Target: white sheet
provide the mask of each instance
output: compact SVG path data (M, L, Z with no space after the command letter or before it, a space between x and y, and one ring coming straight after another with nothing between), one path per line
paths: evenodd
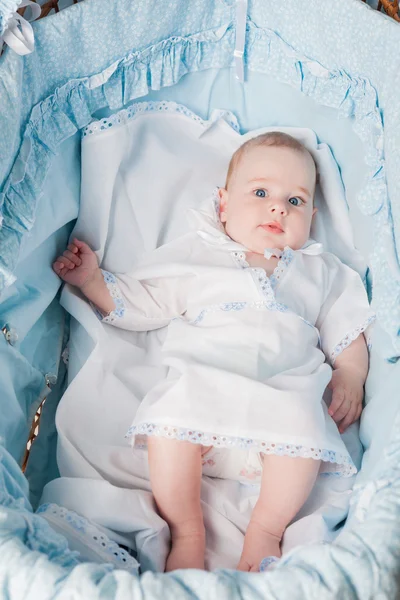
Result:
M84 300L73 289L65 288L61 302L75 318L70 345L70 386L61 401L56 418L59 437L58 461L61 478L49 483L44 490L41 502L53 502L75 511L96 523L114 540L136 550L143 569L162 570L168 550L168 528L156 512L150 491L145 451L133 453L124 435L143 396L166 373L160 363L160 349L165 332L135 333L119 330L100 323ZM131 268L146 252L186 231L185 207L198 205L215 185L223 185L230 155L245 139L274 128L266 128L241 136L234 129L234 117L216 110L207 123L174 103L137 104L115 117L89 126L82 143L82 190L80 215L74 234L91 244L106 270L122 272ZM244 532L257 496L257 486L203 477L202 497L207 535L207 568L235 568L241 552ZM319 210L311 236L364 276L365 263L354 247L343 187L337 167L328 147L318 143L312 130L280 128L303 141L314 155L319 167L321 187L316 200ZM294 523L288 529L283 540L283 553L301 544L335 539L337 525L346 517L353 478L343 479L321 476L312 494ZM356 466L360 466L361 450L356 424L343 436Z

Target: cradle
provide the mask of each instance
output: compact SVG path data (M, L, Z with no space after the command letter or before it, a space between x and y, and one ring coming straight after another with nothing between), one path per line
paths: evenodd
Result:
M400 417L395 397L399 387L400 273L397 249L400 235L400 152L398 122L399 59L394 59L383 68L381 59L399 44L400 28L356 0L288 2L284 13L272 2L249 2L244 56L245 74L253 94L262 87L269 91L264 110L233 76L234 69L241 74L240 17L237 4L229 0L207 4L192 1L189 11L177 0L162 12L145 1L136 3L87 0L35 24L36 52L24 58L7 51L0 58L1 121L0 162L2 225L0 232L0 282L3 289L0 316L4 335L0 339L1 367L0 560L0 578L3 598L49 598L71 594L82 598L155 597L234 597L325 598L397 598L400 565L399 490ZM65 243L77 215L79 199L79 131L96 116L110 113L138 98L183 98L196 112L207 116L212 92L227 101L220 90L212 90L218 71L232 69L228 98L244 130L271 124L302 124L311 109L301 102L311 100L314 111L350 120L360 145L340 143L350 133L337 120L331 128L321 124L320 132L329 142L342 168L358 246L368 256L373 278L373 298L380 322L374 334L369 385L361 433L366 452L347 526L332 546L308 547L286 558L274 572L252 576L231 572L208 573L148 574L139 578L95 564L79 564L63 542L33 510L45 483L56 476L54 411L65 386L65 363L60 359L68 337L68 319L58 303L58 281L49 268L51 259ZM26 472L30 486L20 470L33 417L45 396L40 436L33 445ZM356 185L350 166L359 165L357 153L366 155L366 184L356 206ZM270 97L279 93L279 103Z

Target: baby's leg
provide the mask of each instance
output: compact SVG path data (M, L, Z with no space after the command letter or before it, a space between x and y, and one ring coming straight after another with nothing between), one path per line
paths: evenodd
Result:
M314 485L319 469L320 461L309 458L296 458L281 456L264 455L260 496L254 508L249 525L246 532L242 554L237 569L245 571L258 571L261 560L267 556L281 556L280 544L285 529L302 507L307 499Z
M195 568L204 569L205 539L205 533L200 498L202 470L202 447L196 444L154 436L148 438L149 471L152 490L159 513L168 523L171 535L171 550L166 563L166 572L181 568Z

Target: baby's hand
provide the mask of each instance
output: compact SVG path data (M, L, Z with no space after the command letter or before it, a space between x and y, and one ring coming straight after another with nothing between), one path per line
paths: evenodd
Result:
M94 280L99 270L97 258L95 254L87 244L75 238L74 237L73 243L69 244L67 249L61 257L60 255L52 265L55 272L62 280L81 289Z
M362 410L362 406L364 382L357 373L352 373L350 369L339 368L333 370L331 381L328 388L332 390L332 400L328 411L338 426L340 434L342 433L354 422L360 417Z

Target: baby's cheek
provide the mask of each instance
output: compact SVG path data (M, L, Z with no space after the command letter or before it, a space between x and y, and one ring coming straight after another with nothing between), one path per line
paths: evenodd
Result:
M296 219L293 220L289 227L289 233L293 241L293 246L302 247L310 237L310 233L311 223L304 216L299 214Z
M249 221L250 223L249 215L242 211L234 215L234 217L232 220L232 228L236 234L244 232L248 230L249 228Z

